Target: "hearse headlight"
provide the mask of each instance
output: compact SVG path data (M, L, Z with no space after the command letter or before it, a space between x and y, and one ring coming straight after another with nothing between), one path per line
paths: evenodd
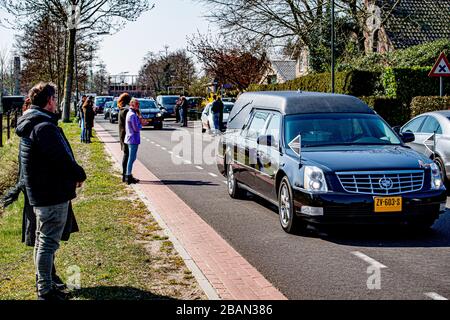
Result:
M156 116L157 117L159 118L163 116L162 115L161 113L157 113Z
M316 192L327 192L328 190L326 181L325 176L323 172L320 168L313 166L306 166L304 170L304 187L307 191Z
M430 166L431 170L431 189L434 190L439 190L444 188L444 184L440 173L440 170L436 163L432 163Z

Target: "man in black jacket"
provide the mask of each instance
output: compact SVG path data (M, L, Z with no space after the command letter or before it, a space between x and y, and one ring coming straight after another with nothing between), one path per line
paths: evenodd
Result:
M38 298L42 300L50 300L61 299L60 295L52 286L52 268L54 256L59 246L67 219L70 201L76 197L76 188L81 186L86 179L86 175L82 167L77 164L69 143L62 130L57 124L55 88L52 84L40 83L30 90L29 96L33 106L19 119L16 133L21 138L20 145L21 151L20 160L25 188L27 196L36 216L36 235L34 259L38 278L37 282Z

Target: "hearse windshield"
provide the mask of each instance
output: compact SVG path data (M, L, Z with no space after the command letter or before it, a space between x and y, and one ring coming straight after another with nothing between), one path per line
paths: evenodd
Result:
M291 115L285 116L285 141L289 143L300 134L302 143L302 148L326 146L359 145L400 145L401 141L387 124L378 115L362 114L354 114L344 113L326 114L311 114Z

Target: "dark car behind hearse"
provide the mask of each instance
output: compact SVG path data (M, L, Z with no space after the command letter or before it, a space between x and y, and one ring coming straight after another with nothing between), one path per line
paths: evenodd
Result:
M227 130L221 139L217 159L218 169L227 178L228 194L234 198L244 197L247 191L262 197L278 207L281 226L288 233L304 231L309 223L315 225L356 224L360 225L373 224L407 225L412 228L424 230L430 227L446 208L446 191L438 168L431 160L408 147L404 144L415 140L412 133L396 134L383 119L359 99L350 96L318 93L294 92L252 92L241 95L230 114Z

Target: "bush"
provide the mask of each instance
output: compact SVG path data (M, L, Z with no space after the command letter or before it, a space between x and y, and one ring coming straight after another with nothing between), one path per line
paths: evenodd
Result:
M376 72L353 70L354 71L340 72L336 72L335 85L336 93L346 94L356 96L366 96L373 95L380 85L379 83L380 73ZM331 92L331 73L318 73L300 77L282 84L258 85L253 84L248 89L248 91L273 91L298 90L316 92Z
M409 108L405 108L403 104L399 100L395 98L386 97L370 96L359 98L366 103L373 109L385 120L392 126L401 125L405 123L410 117Z
M418 115L423 113L441 110L446 110L450 109L450 96L441 97L437 96L417 96L419 97L414 97L411 103L411 117L414 117Z
M427 76L431 70L431 67L411 67L409 68L386 68L381 78L382 83L387 97L396 98L400 100L404 105L408 106L413 98L417 96L434 96L439 95L439 78L431 78ZM446 93L450 93L450 84L446 80L445 91Z

